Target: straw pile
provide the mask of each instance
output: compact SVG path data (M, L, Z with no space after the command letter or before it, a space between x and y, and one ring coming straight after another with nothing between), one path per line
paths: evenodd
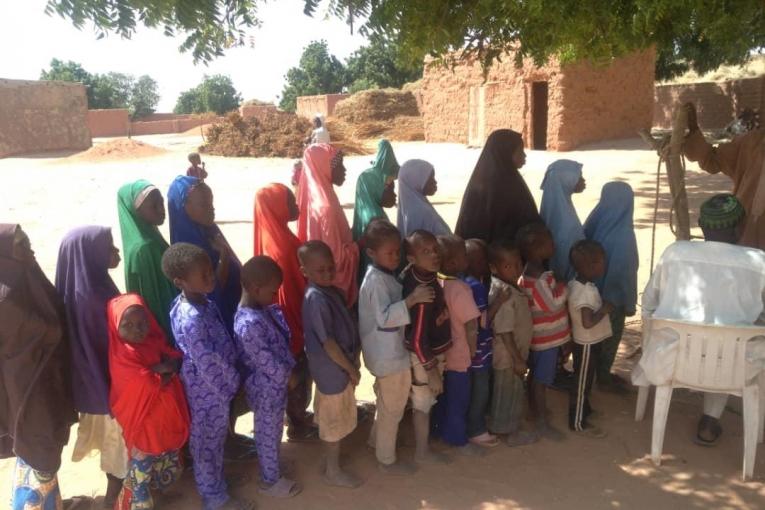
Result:
M243 119L238 112L229 113L222 122L212 125L207 131L207 143L200 149L206 153L230 157L274 157L297 158L302 156L304 143L311 131L311 125L307 120L290 113L278 111L272 111L259 116Z
M424 140L424 127L415 96L412 92L395 89L378 89L363 91L355 94L337 104L333 116L335 123L340 125L355 139L366 139L384 137L391 140L404 141Z

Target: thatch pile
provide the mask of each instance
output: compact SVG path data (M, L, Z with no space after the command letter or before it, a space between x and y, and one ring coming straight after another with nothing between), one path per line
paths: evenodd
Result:
M200 148L206 153L230 157L274 157L297 158L302 157L304 143L311 130L310 122L294 114L280 111L272 111L259 116L245 119L237 112L229 113L222 122L211 125L207 131L207 143Z
M415 96L411 91L407 91L395 89L377 89L359 92L337 104L334 111L332 120L339 125L355 139L365 139L385 137L391 140L402 141L424 140L424 127Z

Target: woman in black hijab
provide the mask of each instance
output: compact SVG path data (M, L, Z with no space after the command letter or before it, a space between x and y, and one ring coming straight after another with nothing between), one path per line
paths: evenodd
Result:
M513 239L518 229L527 224L541 221L536 204L523 178L518 171L525 163L525 154L521 135L513 130L504 129L493 131L487 140L465 191L456 227L455 234L465 239L477 238L489 243L499 239Z

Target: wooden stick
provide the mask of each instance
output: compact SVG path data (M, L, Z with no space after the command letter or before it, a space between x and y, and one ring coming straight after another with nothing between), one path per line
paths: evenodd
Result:
M682 147L687 127L687 112L683 105L678 105L675 111L667 158L667 169L673 208L676 220L676 230L675 235L677 240L690 240L690 227L689 210L685 182L685 172L682 162Z

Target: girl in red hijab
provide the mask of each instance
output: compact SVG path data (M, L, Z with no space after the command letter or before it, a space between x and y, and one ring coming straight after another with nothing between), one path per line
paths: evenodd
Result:
M115 297L106 305L109 334L109 364L111 380L110 399L111 411L123 430L124 439L130 456L129 470L115 507L119 510L148 509L154 508L150 487L162 491L180 476L182 468L179 450L189 437L189 413L182 385L177 374L183 354L168 345L164 333L139 295L130 293Z
M297 362L292 372L292 383L288 391L287 415L289 424L287 432L288 438L292 441L306 440L316 435L316 430L311 425L311 417L306 410L309 404L312 386L304 350L304 342L301 312L306 283L305 278L301 272L297 252L302 243L289 228L289 222L297 220L300 214L294 194L287 186L275 182L256 191L254 210L254 256L265 255L273 259L282 270L283 281L278 293L278 303L282 309L290 330L290 349Z

